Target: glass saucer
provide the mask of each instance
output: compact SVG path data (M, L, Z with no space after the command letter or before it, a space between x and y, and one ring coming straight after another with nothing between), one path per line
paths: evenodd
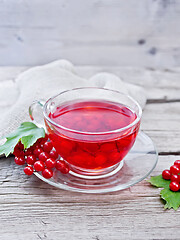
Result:
M146 178L150 174L157 164L158 156L156 149L150 137L141 131L138 135L136 141L134 145L123 161L123 165L122 163L116 166L116 169L113 169L113 174L109 174L103 178L91 179L82 178L75 174L71 173L71 171L67 174L62 174L58 171L54 169L54 176L50 179L46 179L39 173L33 173L40 179L49 184L61 189L85 193L106 193L113 192L125 189L130 187Z

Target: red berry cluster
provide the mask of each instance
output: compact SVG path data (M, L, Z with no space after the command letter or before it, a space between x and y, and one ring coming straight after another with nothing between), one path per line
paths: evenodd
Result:
M169 185L170 190L175 192L180 190L180 160L176 160L172 166L171 165L170 170L167 170L167 169L162 172L162 175L163 179L167 180L171 180L170 184Z
M61 172L61 173L66 174L69 172L69 167L63 160L59 160L59 156L51 141L51 140L48 139L47 135L45 136L47 137L38 139L34 145L27 149L24 149L24 145L20 142L15 146L13 154L15 155L15 163L19 165L22 165L27 164L27 165L24 169L25 174L30 175L32 175L34 171L41 172L42 172L43 177L48 179L52 177L53 175L53 170L51 169L55 168Z

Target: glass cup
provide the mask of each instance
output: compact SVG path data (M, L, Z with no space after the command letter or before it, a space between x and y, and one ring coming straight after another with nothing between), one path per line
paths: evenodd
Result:
M142 110L137 102L129 96L114 90L99 88L83 87L85 88L78 88L69 90L62 92L46 101L47 102L40 101L36 101L29 107L30 118L40 124L44 120L45 127L48 134L60 156L70 165L70 174L83 178L93 179L96 178L101 178L115 174L123 165L123 159L132 147L136 139L139 130ZM98 132L85 131L82 126L81 130L70 128L68 128L62 124L61 125L54 121L50 117L51 114L55 113L56 109L60 106L68 105L70 103L80 102L79 101L85 102L92 101L110 102L116 104L122 104L136 114L136 118L128 125L124 127L110 131Z

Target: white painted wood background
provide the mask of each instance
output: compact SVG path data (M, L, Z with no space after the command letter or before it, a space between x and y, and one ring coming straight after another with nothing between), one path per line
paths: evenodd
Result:
M67 58L75 64L86 65L134 66L154 68L167 68L180 66L180 1L178 0L107 0L44 0L0 0L0 65L33 65L42 64L60 58Z

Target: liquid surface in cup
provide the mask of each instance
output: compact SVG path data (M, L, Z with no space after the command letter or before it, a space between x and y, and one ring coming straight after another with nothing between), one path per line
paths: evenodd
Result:
M93 169L95 170L107 168L116 164L122 160L134 143L137 134L139 129L139 123L132 129L128 127L128 130L121 132L114 138L109 139L109 137L114 135L109 133L105 134L102 134L100 140L98 136L95 140L94 133L106 132L120 129L125 127L132 123L137 118L136 114L124 105L112 102L104 101L83 101L79 102L70 102L56 108L54 112L49 114L49 118L51 119L56 123L66 128L82 132L88 132L88 142L84 134L78 134L78 139L76 139L76 134L71 133L71 137L67 137L64 130L61 134L61 128L54 128L54 130L46 123L47 129L53 142L55 147L61 156L69 163L82 169ZM93 133L92 140L91 137L91 132Z

